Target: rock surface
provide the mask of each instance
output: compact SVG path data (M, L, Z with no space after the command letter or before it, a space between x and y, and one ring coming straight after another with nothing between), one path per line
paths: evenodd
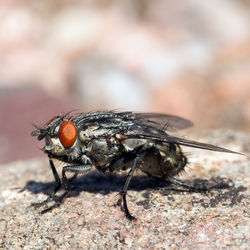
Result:
M139 173L132 179L128 194L128 205L131 212L138 219L133 221L127 220L120 208L113 206L118 198L117 194L121 188L125 179L124 175L108 174L104 175L94 171L73 181L73 189L69 198L59 207L45 214L39 214L40 209L35 209L29 204L46 199L48 193L52 191L55 184L48 162L45 158L10 163L1 166L0 203L0 249L17 249L24 248L28 249L55 248L59 249L80 248L131 248L202 249L220 249L224 248L237 249L249 249L250 245L249 195L250 179L249 171L250 165L250 134L246 134L219 130L211 132L190 135L189 138L224 146L230 149L242 152L248 156L217 153L208 151L184 148L190 158L186 173L181 174L179 178L188 184L200 187L206 186L210 191L206 193L190 193L180 187L176 187L165 183L160 183ZM59 164L58 169L63 165Z

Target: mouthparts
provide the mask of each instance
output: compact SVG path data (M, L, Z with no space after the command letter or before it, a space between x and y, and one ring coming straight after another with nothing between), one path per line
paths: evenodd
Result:
M45 129L37 129L39 130L34 130L31 132L31 136L37 136L37 139L40 141L41 140L46 136L47 132Z

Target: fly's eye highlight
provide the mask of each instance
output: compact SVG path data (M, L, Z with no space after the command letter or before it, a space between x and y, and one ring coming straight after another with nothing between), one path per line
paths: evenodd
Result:
M61 143L64 147L68 148L72 146L76 140L77 136L77 130L74 124L70 121L64 121L60 127L58 134L59 139Z

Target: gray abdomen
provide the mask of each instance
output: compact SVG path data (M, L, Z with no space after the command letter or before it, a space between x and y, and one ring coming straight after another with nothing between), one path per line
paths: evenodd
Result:
M163 145L162 143L151 149L145 154L143 161L145 162L140 167L141 170L151 176L158 178L164 178L174 176L183 170L185 166L187 161L179 146L175 144L168 144L164 143Z

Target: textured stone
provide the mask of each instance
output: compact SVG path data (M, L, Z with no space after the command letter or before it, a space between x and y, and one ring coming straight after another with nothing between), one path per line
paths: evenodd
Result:
M211 190L207 193L191 193L181 188L158 182L139 173L132 179L128 194L128 205L132 214L138 219L134 221L128 221L119 207L113 206L118 199L117 195L125 179L124 175L108 174L104 175L93 171L86 175L80 177L72 183L74 187L71 194L59 208L42 215L29 204L46 199L48 193L52 191L55 184L47 159L37 159L9 163L1 166L0 179L0 248L6 249L35 248L128 248L166 248L209 249L213 248L248 249L250 244L249 239L249 197L250 177L249 172L250 164L249 155L250 151L249 134L218 130L201 134L194 134L188 138L212 143L245 153L248 157L239 155L218 153L202 150L183 148L188 152L190 163L186 170L179 178L190 185L205 186ZM58 164L59 169L63 164Z

